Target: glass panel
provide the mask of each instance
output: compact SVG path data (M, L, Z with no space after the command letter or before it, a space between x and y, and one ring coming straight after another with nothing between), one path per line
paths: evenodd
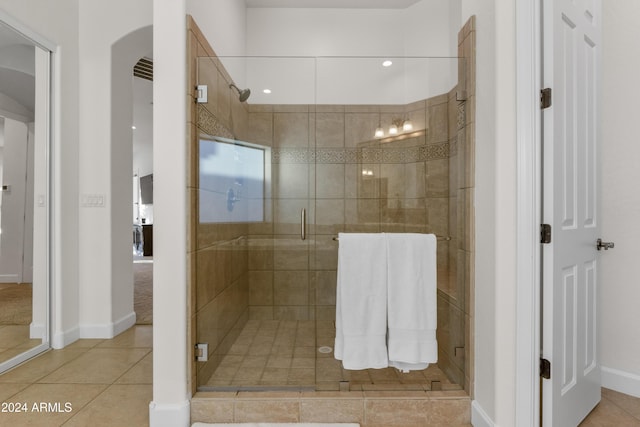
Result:
M464 273L467 256L460 243L465 231L465 158L463 88L458 86L457 73L465 67L457 58L221 58L199 58L198 79L208 85L209 102L197 106L199 141L198 213L196 260L197 282L197 341L209 343L209 362L198 363L198 385L201 390L287 388L325 390L461 389L464 382L465 306L468 284ZM437 292L439 361L425 370L402 374L393 368L347 371L334 356L338 246L338 232L435 233L438 237L437 261L438 275ZM229 70L247 83L238 88L230 87ZM250 97L241 102L245 87L252 88ZM249 156L259 160L250 167ZM391 60L391 66L383 66L384 60Z
M311 273L315 280L318 348L333 348L335 336L335 305L338 245L334 238L338 232L378 233L433 233L439 237L437 250L438 286L437 296L439 361L425 370L402 373L393 368L352 371L343 369L332 353L317 353L316 387L321 390L337 390L348 386L352 390L461 389L464 383L464 278L457 275L459 253L457 241L458 175L459 161L457 157L458 125L457 74L459 63L458 58L318 58L317 62L316 163L316 240L312 250L315 262Z
M221 57L198 59L198 84L207 84L208 102L197 105L199 139L198 144L197 215L196 282L196 342L208 343L209 361L197 365L198 386L203 389L315 388L315 325L309 269L309 248L313 238L313 205L309 202L313 179L313 111L315 91L315 58L257 58ZM244 85L232 83L227 74L232 69L239 82L242 76L252 80L250 96ZM283 93L295 94L295 104L277 104Z

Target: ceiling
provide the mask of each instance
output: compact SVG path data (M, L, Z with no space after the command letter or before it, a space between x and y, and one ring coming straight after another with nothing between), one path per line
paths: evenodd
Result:
M421 0L245 0L247 8L331 8L354 9L404 9L419 2Z

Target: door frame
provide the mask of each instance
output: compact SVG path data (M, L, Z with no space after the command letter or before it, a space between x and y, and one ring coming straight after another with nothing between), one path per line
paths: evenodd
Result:
M41 118L40 122L35 122L35 126L40 132L46 143L43 154L46 170L46 186L44 195L38 195L38 206L42 206L46 211L46 219L42 230L46 244L46 253L39 257L45 265L41 274L46 280L44 294L45 301L43 305L45 324L41 326L32 324L33 332L42 333L42 343L0 364L1 373L49 349L54 328L53 306L55 308L56 296L55 265L59 263L58 253L55 249L60 233L58 223L59 215L55 215L57 208L55 194L60 185L56 174L58 169L55 165L59 163L59 148L56 144L57 118L55 111L59 93L58 72L59 66L58 45L49 39L43 36L0 8L0 22L9 27L30 41L44 52L48 53L48 58L36 57L36 69L45 65L48 69L48 79L40 81L40 87L36 84L36 92L47 90L46 101L45 105L37 105L35 114Z
M516 272L517 276L516 303L516 406L515 410L516 426L540 426L540 382L539 369L541 333L541 256L539 236L539 228L541 223L542 165L541 159L542 139L542 128L539 96L542 82L542 28L541 0L516 0L515 32L516 36L516 109L517 187Z

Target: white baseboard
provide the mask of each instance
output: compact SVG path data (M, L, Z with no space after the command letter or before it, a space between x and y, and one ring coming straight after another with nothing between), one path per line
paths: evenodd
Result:
M30 339L43 339L46 335L46 329L45 324L37 323L32 322L30 325Z
M118 335L128 329L135 325L136 321L136 314L133 310L132 312L124 316L120 319L115 322L113 328L114 336Z
M74 342L80 338L80 331L77 326L65 331L54 332L52 337L51 344L52 348L57 349L61 349Z
M188 400L178 404L159 404L153 401L149 405L149 427L190 427L190 403Z
M475 427L495 427L494 423L491 419L486 413L480 405L477 400L473 400L471 407L471 424Z
M135 324L136 317L135 312L132 312L113 323L99 324L80 324L80 338L87 339L110 339L128 329Z
M611 368L603 367L601 369L601 382L603 387L626 394L637 397L640 397L640 375L635 374Z

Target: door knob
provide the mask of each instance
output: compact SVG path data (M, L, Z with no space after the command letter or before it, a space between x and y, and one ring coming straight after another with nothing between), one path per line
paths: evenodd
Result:
M615 248L614 247L614 243L612 242L603 242L602 239L598 238L596 247L599 252L602 249L606 250Z

